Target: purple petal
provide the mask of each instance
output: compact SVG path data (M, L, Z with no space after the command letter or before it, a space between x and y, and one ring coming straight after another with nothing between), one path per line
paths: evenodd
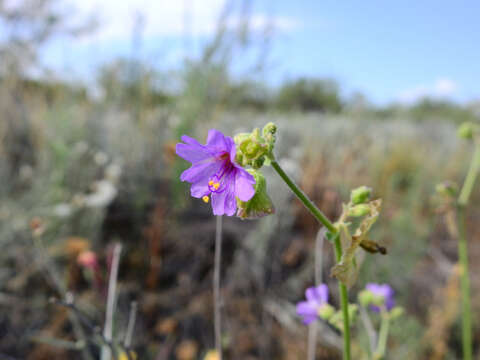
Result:
M227 193L225 200L225 214L228 216L232 216L236 213L237 207L234 191L231 191Z
M213 213L215 215L225 215L230 216L234 215L236 209L235 192L234 194L235 183L234 178L231 173L226 175L225 174L224 184L225 182L225 187L224 191L217 193L213 192L211 196Z
M390 297L386 299L385 304L387 311L390 311L395 305L395 299L394 301L393 297Z
M316 317L317 315L317 309L316 304L308 301L301 301L303 302L299 302L296 306L296 313L301 316L312 316Z
M317 308L315 303L307 302L304 301L297 304L296 309L296 313L303 318L303 323L307 325L316 320L317 318Z
M392 309L395 304L394 295L394 291L392 287L388 284L384 284L368 283L365 288L374 294L374 295L383 297L384 299L385 306L388 311ZM379 307L375 306L371 306L371 309L376 312L380 311Z
M229 152L231 150L230 149L227 145L226 141L226 137L219 131L215 129L212 129L208 131L207 144L208 147L212 147L218 150Z
M249 173L243 169L236 168L235 171L236 175L235 176L235 194L240 200L244 201L248 201L254 196L255 192L254 186L255 182L255 178Z
M197 182L191 185L191 196L197 198L202 198L202 197L210 194L210 191L207 183L208 179L205 179L205 181L199 182Z
M188 169L183 172L180 177L181 181L186 181L192 183L203 182L207 182L211 175L216 173L222 166L222 162L214 161L210 161L208 162L194 164Z
M303 323L306 325L308 325L316 320L317 320L317 316L315 315L316 316L310 315L306 315L308 316L303 316Z
M186 135L183 135L181 138L182 141L187 144L195 146L203 147L205 145L200 144L196 139Z
M176 145L176 154L188 161L193 163L206 160L213 157L211 153L204 146L199 144L198 145L184 144L180 143Z
M317 287L311 287L307 289L305 295L308 301L317 303L319 305L323 304L328 302L328 289L327 285L323 284L322 284Z

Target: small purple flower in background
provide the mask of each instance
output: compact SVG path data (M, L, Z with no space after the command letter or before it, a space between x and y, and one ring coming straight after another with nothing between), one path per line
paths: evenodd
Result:
M323 308L322 307L328 303L328 288L326 284L322 284L316 287L311 287L306 290L305 295L307 301L303 301L298 303L296 307L296 311L298 315L302 317L304 324L309 324L317 319L319 315L319 311Z
M254 195L255 191L254 187L255 181L254 177L243 168L235 162L236 151L235 144L232 138L225 136L219 131L212 129L208 133L207 141L206 145L200 144L197 140L185 135L181 138L184 143L177 144L176 149L177 155L192 163L191 167L182 173L180 179L191 183L191 195L196 198L202 198L204 202L208 203L211 197L213 212L214 215L226 215L231 216L235 214L237 208L236 197L243 201L249 201Z
M392 287L388 284L384 284L368 283L366 286L366 290L370 291L375 297L383 303L387 311L390 311L395 305L394 295L394 291ZM376 305L370 305L370 309L376 312L380 312L380 307Z

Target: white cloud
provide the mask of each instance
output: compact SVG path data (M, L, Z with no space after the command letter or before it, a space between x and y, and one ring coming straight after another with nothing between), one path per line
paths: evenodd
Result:
M452 80L447 78L438 78L433 84L425 85L420 85L402 92L399 94L398 99L400 102L409 104L417 101L423 98L429 97L434 98L448 98L453 96L457 93L458 87L456 83Z
M117 39L128 40L131 36L136 14L141 14L144 18L143 35L147 37L156 36L182 36L186 31L193 36L209 35L215 32L218 18L223 8L225 0L179 0L173 1L159 0L155 1L151 0L71 0L75 9L83 15L94 14L99 20L99 29L88 41L96 41ZM250 23L253 30L259 30L270 24L279 30L289 31L297 27L297 23L294 19L284 16L269 17L263 14L253 13L250 19ZM227 26L233 26L238 25L240 18L233 16L229 20Z
M446 78L438 79L434 86L434 93L435 93L439 96L448 96L452 95L456 92L457 88L457 87L456 83L451 80Z

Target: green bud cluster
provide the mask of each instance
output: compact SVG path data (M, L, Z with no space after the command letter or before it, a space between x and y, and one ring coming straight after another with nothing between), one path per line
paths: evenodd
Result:
M469 140L474 138L474 137L478 132L478 125L474 123L470 122L463 122L459 127L457 131L457 134L460 138Z
M348 215L348 216L353 217L361 217L370 214L371 210L370 206L367 204L359 204L349 208Z
M403 307L398 306L394 306L396 307L392 308L389 314L391 320L398 318L403 315L405 311Z
M368 307L369 305L373 304L374 299L374 295L371 291L367 290L362 290L358 295L358 300L360 304L364 307Z
M242 133L235 136L234 140L237 147L236 162L242 166L250 166L254 169L258 169L265 165L269 165L270 161L274 159L273 155L273 151L276 138L276 126L272 123L267 123L261 132L259 128L254 129L251 133Z
M334 312L334 308L329 305L327 305L331 307L331 311L328 318L324 318L320 316L321 317L325 320L340 331L343 331L343 313L341 310L335 311ZM352 326L355 322L357 318L358 310L358 305L354 304L348 304L348 314L350 321L350 325Z
M379 296L375 294L368 290L364 290L360 292L358 296L358 300L361 305L365 307L367 307L371 305L379 306L379 307L384 305L385 300L383 296Z
M352 204L356 205L363 204L369 201L372 190L371 188L365 186L361 186L351 191L351 195L350 198Z
M451 181L445 181L436 185L436 192L440 195L448 197L456 197L458 193L459 189L457 184Z
M335 308L329 304L325 304L321 306L318 311L318 316L324 320L327 321L329 321L335 313Z

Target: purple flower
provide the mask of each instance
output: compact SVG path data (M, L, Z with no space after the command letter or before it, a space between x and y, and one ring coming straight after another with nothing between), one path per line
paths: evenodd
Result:
M219 131L212 129L208 133L207 141L206 145L200 144L197 140L185 135L181 138L184 143L177 144L176 149L177 155L192 163L191 167L182 173L180 179L191 183L191 195L196 198L201 198L208 203L211 196L213 212L214 215L226 215L230 216L234 215L237 208L236 197L243 201L248 201L253 197L255 192L254 188L255 180L253 176L235 162L236 151L235 144L232 138L225 136Z
M328 301L328 288L326 284L322 284L317 287L311 287L306 290L305 295L307 301L303 301L298 303L296 307L296 311L298 315L302 317L304 324L309 324L317 319L319 315L319 311Z
M375 297L380 299L384 305L387 311L389 311L393 308L395 304L394 295L394 291L390 285L384 284L368 283L366 286L366 290L370 291ZM375 305L370 305L370 309L376 312L380 312L380 307Z

